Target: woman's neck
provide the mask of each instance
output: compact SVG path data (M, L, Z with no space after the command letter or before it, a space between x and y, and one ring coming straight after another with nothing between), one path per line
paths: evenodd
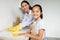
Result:
M28 10L27 14L29 14L30 10Z

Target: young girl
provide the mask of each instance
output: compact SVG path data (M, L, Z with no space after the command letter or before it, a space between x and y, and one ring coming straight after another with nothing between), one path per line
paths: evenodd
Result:
M43 18L42 11L42 7L39 5L37 4L33 6L32 9L32 14L35 21L30 27L30 29L31 33L27 33L24 35L31 38L31 40L44 40L45 28L42 18Z

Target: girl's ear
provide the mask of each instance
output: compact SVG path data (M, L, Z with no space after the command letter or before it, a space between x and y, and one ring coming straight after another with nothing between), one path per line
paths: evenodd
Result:
M43 13L40 13L40 18L42 14Z
M43 18L43 14L41 12L40 18L42 19Z

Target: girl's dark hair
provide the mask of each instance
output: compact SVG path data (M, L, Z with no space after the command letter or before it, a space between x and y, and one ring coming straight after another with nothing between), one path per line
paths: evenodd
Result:
M28 1L25 0L21 2L21 7L23 3L27 3L29 5L29 9L32 9Z
M36 4L36 5L33 6L32 9L37 6L39 7L41 13L42 13L42 9L41 5ZM41 19L43 18L43 14L40 15Z

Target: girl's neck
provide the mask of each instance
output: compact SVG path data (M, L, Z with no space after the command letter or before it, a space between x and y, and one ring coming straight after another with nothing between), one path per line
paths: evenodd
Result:
M39 18L34 21L38 22L40 20L41 20L40 16Z

